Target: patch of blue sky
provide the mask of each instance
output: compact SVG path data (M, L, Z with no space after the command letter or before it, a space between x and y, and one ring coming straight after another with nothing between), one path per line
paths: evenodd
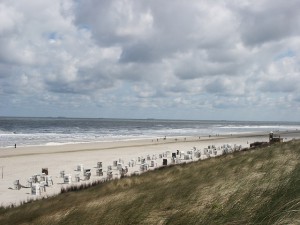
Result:
M91 31L91 27L87 24L78 24L77 26L79 30L82 30Z
M274 57L274 61L276 61L280 60L284 58L294 57L296 54L295 52L289 49L286 50L281 52Z
M61 39L61 36L56 32L50 32L46 34L46 36L48 39L49 40L57 40Z

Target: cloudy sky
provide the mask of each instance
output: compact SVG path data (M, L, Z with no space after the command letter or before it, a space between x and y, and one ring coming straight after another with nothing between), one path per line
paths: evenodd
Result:
M283 120L300 121L300 0L217 0L213 1L207 0L146 0L50 0L0 0L0 116L41 116L147 118L245 120Z

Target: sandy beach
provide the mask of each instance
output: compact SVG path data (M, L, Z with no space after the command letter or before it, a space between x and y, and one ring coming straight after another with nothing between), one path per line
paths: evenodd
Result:
M252 133L250 134L238 134L223 136L201 137L170 137L155 139L124 141L91 143L83 144L73 144L53 146L44 146L5 148L0 149L0 203L4 206L11 204L20 204L20 202L43 197L51 196L60 192L62 186L78 184L85 182L90 182L101 179L106 179L109 165L113 166L114 161L122 162L125 169L125 165L128 170L127 175L134 173L140 173L140 167L142 162L137 159L143 159L152 158L147 162L155 161L155 166L148 169L153 169L157 167L162 166L163 158L168 158L168 164L170 164L170 154L178 152L186 152L192 150L198 150L202 153L200 158L195 157L190 160L181 160L181 162L196 160L203 160L208 157L204 153L204 149L211 145L215 145L217 150L215 154L211 154L212 157L222 154L222 146L229 144L232 146L241 146L245 148L249 147L250 143L257 141L268 141L268 133ZM34 175L42 173L42 168L48 168L48 174L52 177L53 185L46 187L46 191L37 196L31 194L31 188L27 187L27 180ZM300 138L300 131L292 131L288 132L279 132L284 141ZM91 178L87 181L83 181L84 177L81 172L77 171L77 166L81 164L86 169L91 169ZM64 184L64 180L60 175L61 170L71 175L72 184ZM96 176L96 168L98 162L102 162L103 176ZM14 180L19 180L22 187L20 190L14 190ZM113 178L118 178L119 176L117 168L112 167ZM75 182L75 174L80 174L80 182ZM129 162L134 162L134 165L129 165Z

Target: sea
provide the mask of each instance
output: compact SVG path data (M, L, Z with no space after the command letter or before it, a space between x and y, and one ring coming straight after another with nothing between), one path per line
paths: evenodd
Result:
M196 136L201 136L258 132L263 132L293 130L300 130L300 122L283 122L261 121L233 121L203 120L174 120L152 119L118 119L96 118L34 118L12 117L0 117L0 148L19 146L40 146L98 142L119 141L160 138L165 137Z

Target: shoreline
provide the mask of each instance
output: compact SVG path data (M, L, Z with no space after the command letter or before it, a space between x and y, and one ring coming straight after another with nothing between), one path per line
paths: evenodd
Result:
M105 177L96 176L96 168L97 162L103 162L103 171L106 175L108 166L113 164L113 161L120 160L126 165L131 161L136 161L136 167L129 167L129 174L139 171L141 163L137 162L137 158L146 158L147 156L156 157L156 163L157 167L162 166L162 159L157 156L160 154L166 154L166 152L176 152L177 150L186 152L196 148L201 151L209 145L213 145L219 147L225 144L240 145L244 148L249 147L250 143L257 141L268 141L268 133L264 132L256 132L249 134L243 134L225 135L206 137L177 137L177 142L175 137L160 138L158 141L150 139L143 140L93 143L81 144L75 144L56 146L45 146L10 148L0 150L0 175L2 171L2 177L0 177L0 204L5 206L11 204L20 204L20 202L54 195L59 193L61 188L67 186L59 176L62 170L71 175L73 184L77 172L76 167L81 164L86 168L91 169L91 178L88 182L96 181ZM25 186L28 178L35 174L41 174L43 168L49 168L49 174L53 177L54 186L47 187L47 191L40 196L31 196L31 188L22 188L19 190L12 190L14 180L19 180L21 185ZM300 131L279 132L284 141L288 141L294 139L300 139ZM201 160L207 158L202 153ZM222 154L219 150L217 154Z
M43 145L21 146L17 146L17 148L11 147L6 147L0 148L0 158L5 158L9 157L42 154L66 153L68 152L91 151L107 150L114 149L120 149L130 147L138 147L147 146L168 144L177 143L185 143L211 141L231 139L234 138L245 138L264 137L268 137L268 133L262 131L257 132L252 132L242 133L228 134L208 136L168 136L165 141L162 137L154 139L155 138L132 139L128 139L113 141L109 141L77 143L64 143L57 145ZM300 130L294 130L290 131L279 131L275 133L282 136L296 134L296 136L300 135Z
M18 142L13 142L14 144L4 146L0 146L0 151L2 150L11 149L15 149L15 143L17 146L17 148L25 148L48 147L52 147L70 145L74 145L97 144L106 143L113 142L111 143L120 142L137 141L150 140L161 139L166 135L162 135L160 136L131 136L120 138L121 137L116 137L104 138L100 140L94 140L90 139L87 141L83 139L81 140L70 141L64 142L60 142L50 141L41 143L31 144L18 144ZM259 131L238 131L230 132L216 133L214 132L210 134L208 133L203 134L199 133L200 134L182 135L170 135L169 134L168 139L177 138L177 139L193 137L204 137L204 138L209 136L214 137L217 135L221 137L229 137L227 136L232 135L234 136L239 135L246 136L260 133L264 134L268 132L269 131L261 130ZM291 133L300 131L300 129L286 129L282 130L276 130L276 132L284 133L286 132ZM1 138L1 133L0 136Z

